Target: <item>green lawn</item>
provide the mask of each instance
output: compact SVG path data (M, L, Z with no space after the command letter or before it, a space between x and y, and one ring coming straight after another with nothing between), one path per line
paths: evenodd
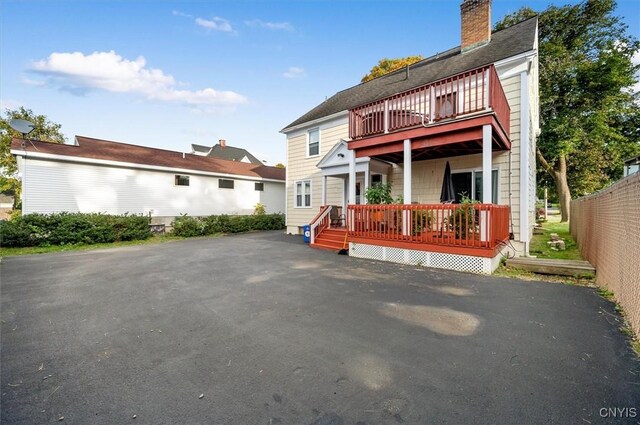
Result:
M534 235L530 245L530 254L541 258L557 259L578 260L583 259L577 246L569 231L569 223L551 222L542 223L543 235ZM566 250L562 251L556 251L551 249L547 243L550 239L550 233L557 233L560 239L565 240Z
M122 247L140 245L156 244L185 239L184 237L180 237L167 235L154 235L146 240L141 240L121 242L111 243L89 244L62 245L38 247L9 248L5 247L0 247L0 257L11 256L49 253L57 252L76 251L90 250Z

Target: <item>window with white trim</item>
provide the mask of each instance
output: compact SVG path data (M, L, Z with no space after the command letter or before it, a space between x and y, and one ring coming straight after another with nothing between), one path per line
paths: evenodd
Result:
M320 133L318 128L308 131L307 138L308 142L307 155L308 157L317 156L319 155L320 148L319 145L319 139Z
M296 181L294 184L294 204L295 208L311 208L311 180L303 180L301 181Z

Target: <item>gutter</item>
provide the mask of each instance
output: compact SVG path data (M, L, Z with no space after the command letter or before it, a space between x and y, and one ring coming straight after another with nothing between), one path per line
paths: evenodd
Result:
M285 180L271 179L259 177L255 177L238 174L232 174L199 170L184 168L177 168L144 164L114 161L80 157L45 153L22 150L13 149L9 152L15 156L26 157L28 152L29 159L50 160L56 162L75 163L89 165L100 165L121 168L125 168L187 174L219 177L255 181L280 183L285 184Z

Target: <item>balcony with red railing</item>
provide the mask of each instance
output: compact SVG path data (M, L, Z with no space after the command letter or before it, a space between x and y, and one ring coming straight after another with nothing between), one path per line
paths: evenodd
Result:
M472 70L356 107L349 111L349 134L352 141L399 133L411 129L433 129L423 132L415 131L410 134L416 137L426 136L437 133L433 127L445 127L462 120L476 116L492 116L494 125L500 132L500 136L504 141L503 145L508 145L510 126L510 108L504 91L494 66L490 65ZM391 141L391 137L385 137L385 141ZM353 146L364 146L358 142Z
M348 238L350 242L362 243L411 249L488 257L494 256L496 252L509 238L509 207L504 205L486 204L393 204L389 205L349 205L347 216Z

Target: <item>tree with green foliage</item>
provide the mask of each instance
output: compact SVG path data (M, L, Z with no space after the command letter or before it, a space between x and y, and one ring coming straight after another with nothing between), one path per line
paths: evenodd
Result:
M632 58L640 47L639 41L627 33L627 26L614 13L617 4L612 0L587 0L574 5L552 6L538 13L529 8L524 8L502 19L494 28L500 30L536 15L539 20L539 67L541 132L537 144L538 176L541 183L553 183L559 199L562 221L569 220L571 195L578 196L598 190L621 176L624 158L640 154L640 142L639 135L640 111L638 95L631 92L639 66L633 65Z
M28 136L29 139L60 143L64 143L66 139L61 132L61 125L50 121L43 115L37 115L30 110L20 106L19 108L14 110L6 109L4 115L0 116L0 193L9 194L18 198L21 192L21 184L17 176L17 164L15 158L10 152L12 138L23 138L21 134L10 127L9 122L13 119L21 119L29 121L33 123L35 128Z
M389 59L385 58L381 59L375 66L373 66L369 73L362 78L360 82L366 82L389 73L398 69L403 68L415 63L424 59L424 57L420 55L415 56L410 56L402 58Z

